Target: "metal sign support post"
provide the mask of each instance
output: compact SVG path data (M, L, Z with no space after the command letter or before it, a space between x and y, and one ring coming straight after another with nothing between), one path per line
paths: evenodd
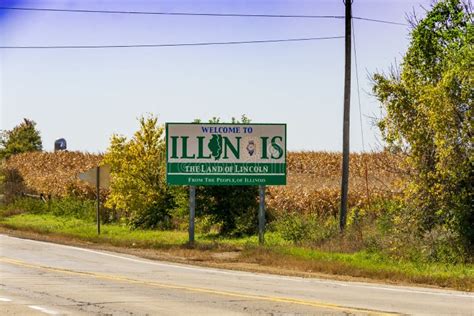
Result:
M194 241L194 234L195 214L195 210L196 202L195 198L196 188L195 186L189 186L189 206L190 210L189 225L189 244L193 245Z
M97 230L97 234L100 235L100 223L101 219L100 208L101 207L100 202L100 187L106 189L110 187L110 165L105 164L101 166L97 166L82 172L77 175L79 179L86 182L92 186L96 186L96 201L97 205L96 214Z
M259 211L258 215L259 229L259 244L262 245L264 244L264 240L265 220L265 186L260 184L259 189Z
M100 167L99 165L96 169L96 182L97 206L97 210L96 214L97 224L97 232L99 236L100 234Z

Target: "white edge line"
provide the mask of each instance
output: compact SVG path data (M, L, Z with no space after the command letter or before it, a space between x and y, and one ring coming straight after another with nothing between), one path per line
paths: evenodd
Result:
M11 302L12 300L8 298L0 297L0 302Z
M58 315L59 313L55 311L44 308L39 306L33 305L29 305L28 307L32 309L37 310L44 313L51 315Z
M28 239L24 239L15 237L6 236L10 238L26 241L33 243L39 243L47 245L83 251L84 252L92 253L110 257L116 258L133 262L142 263L158 266L177 268L185 270L198 271L208 273L217 273L230 275L247 276L255 276L263 278L295 281L302 282L300 281L309 282L310 280L299 277L289 277L279 276L265 275L251 272L239 271L225 271L220 269L212 268L200 267L188 266L184 264L174 264L154 261L146 259L136 259L124 256L112 254L107 252L99 251L73 246L51 243L53 242L47 242ZM0 235L1 236L5 236L7 235Z
M434 292L438 290L429 291L401 288L383 286L379 286L357 283L356 282L348 284L343 281L328 281L320 279L310 279L299 277L290 277L266 275L258 273L241 271L225 271L213 268L195 267L187 266L183 264L172 264L152 261L148 260L136 259L104 252L87 249L74 246L65 245L28 239L24 239L0 234L0 236L27 241L34 243L39 243L54 246L78 250L101 255L139 263L143 263L158 266L177 268L186 270L197 271L208 273L217 273L231 275L244 276L242 277L250 276L268 279L272 279L293 281L311 283L310 282L334 285L345 287L353 287L373 289L396 292L409 293L444 296L451 296L465 298L470 298L474 299L474 294L467 292L448 293Z

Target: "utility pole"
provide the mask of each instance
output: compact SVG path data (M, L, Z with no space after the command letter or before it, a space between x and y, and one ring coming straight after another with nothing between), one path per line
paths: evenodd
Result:
M344 94L343 135L343 157L342 170L341 193L340 224L340 229L343 233L346 224L349 178L349 163L350 141L350 103L351 81L351 30L352 8L352 0L344 0L345 8L345 71Z
M100 166L97 166L96 169L96 184L97 204L96 214L97 228L97 234L100 235L100 224L101 219L100 212Z

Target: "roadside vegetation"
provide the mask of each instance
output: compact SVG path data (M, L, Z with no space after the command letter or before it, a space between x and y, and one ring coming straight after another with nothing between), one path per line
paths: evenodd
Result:
M125 248L150 249L175 253L186 253L210 263L217 261L213 254L232 252L232 261L308 273L321 273L442 286L473 291L474 285L474 240L472 126L472 88L473 40L472 9L456 0L446 0L437 2L423 20L413 22L411 45L401 65L389 74L375 74L373 88L385 114L378 123L387 147L376 153L351 154L349 210L347 227L343 234L339 231L338 220L341 159L338 153L312 152L289 152L287 161L288 185L267 188L267 229L265 246L258 246L256 234L257 225L258 193L256 187L198 187L196 211L196 245L187 245L188 205L188 188L166 185L163 127L153 115L140 118L137 132L129 139L120 135L113 135L108 149L104 155L75 152L42 153L40 135L34 122L28 120L11 130L3 133L0 143L1 170L0 183L4 203L1 207L0 227L18 232L28 231L64 240L74 239ZM77 174L103 163L111 165L112 182L109 190L101 190L103 233L98 237L95 227L94 189L77 179ZM244 115L240 122L250 122Z

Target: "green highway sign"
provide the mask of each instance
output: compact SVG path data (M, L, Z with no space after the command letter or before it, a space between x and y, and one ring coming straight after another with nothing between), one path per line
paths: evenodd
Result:
M286 124L234 124L192 123L166 123L166 130L167 184L176 185L286 185Z

